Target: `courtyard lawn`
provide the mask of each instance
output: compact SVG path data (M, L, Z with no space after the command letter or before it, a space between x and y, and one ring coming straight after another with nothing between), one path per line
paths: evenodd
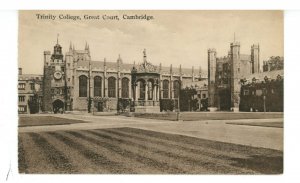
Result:
M107 129L81 130L27 133L19 133L19 140L18 144L19 156L19 173L72 173L125 174L279 174L283 172L283 152L275 150L219 142L179 135L163 133L133 128L111 128Z
M54 125L63 125L77 123L85 123L84 121L78 120L73 120L56 117L48 116L19 116L19 127L34 126Z
M212 120L227 120L248 119L264 119L279 118L283 118L283 113L279 112L270 112L266 113L252 112L241 112L237 113L231 112L180 112L180 120L187 121L191 121ZM177 121L177 113L175 112L165 112L163 113L135 113L134 115L135 117L152 119Z

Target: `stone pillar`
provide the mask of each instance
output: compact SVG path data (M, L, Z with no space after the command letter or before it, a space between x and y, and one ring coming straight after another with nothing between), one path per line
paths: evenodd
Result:
M156 101L159 101L160 97L160 93L159 86L157 84L156 91L157 95L156 96Z
M140 82L137 82L136 85L136 99L138 102L138 100L140 96Z
M170 98L173 99L174 97L174 92L173 83L174 85L173 81L173 77L170 78L172 78L170 82Z
M105 75L104 83L105 81L104 88L104 96L107 97L108 97L108 79Z
M104 58L104 97L108 97L108 82L107 73L106 58Z
M148 82L146 80L145 85L145 101L149 100L148 99Z
M119 80L118 78L117 81L115 83L115 89L116 87L115 94L116 98L120 97L119 96L119 91L118 93L119 88L118 84Z
M157 87L155 83L152 91L153 93L153 101L156 101L156 87Z
M128 93L129 98L133 99L132 98L132 87L129 87L129 92L128 90L129 94ZM131 86L131 83L130 85L131 81L130 79L128 85Z
M89 96L94 97L94 77L90 76L90 84L89 88L90 92L91 95Z
M133 85L134 91L134 101L137 101L137 83L134 83L134 87Z
M105 93L105 79L103 78L105 78L103 75L101 82L101 97L104 97L105 96L104 91Z

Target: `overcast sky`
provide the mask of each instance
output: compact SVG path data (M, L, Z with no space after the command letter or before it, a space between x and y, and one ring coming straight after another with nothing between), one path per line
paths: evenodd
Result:
M144 47L147 51L148 61L157 65L161 62L163 66L168 66L172 63L174 68L181 64L185 68L189 68L193 67L207 69L207 48L216 48L217 52L217 56L226 56L235 35L235 39L241 43L241 54L250 54L251 45L255 43L260 45L260 61L265 60L271 56L283 56L283 11L83 11L21 11L19 14L19 66L23 68L23 73L39 74L43 74L43 51L48 50L53 52L53 46L56 44L57 34L59 34L59 43L63 48L63 53L67 52L71 41L74 44L76 49L84 49L86 40L90 48L92 60L101 61L105 58L109 61L116 61L119 53L125 63L142 62L142 54ZM67 14L80 16L83 18L77 21L69 20L38 20L36 14L38 13L47 15L50 14L54 15ZM121 20L84 20L83 15L118 15ZM123 14L132 15L144 15L153 16L154 20L122 20Z

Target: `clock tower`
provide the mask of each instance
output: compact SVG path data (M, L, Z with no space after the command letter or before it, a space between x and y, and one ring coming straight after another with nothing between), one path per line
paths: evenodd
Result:
M59 44L58 39L57 38L57 42L54 48L52 55L50 51L45 51L44 54L44 65L43 96L43 107L45 111L52 111L55 113L61 112L65 110L66 91L65 68L66 67L62 52L62 48Z

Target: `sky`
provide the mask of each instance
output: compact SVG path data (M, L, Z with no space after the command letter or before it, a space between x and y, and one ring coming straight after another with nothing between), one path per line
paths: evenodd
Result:
M148 61L156 65L170 66L177 67L181 64L183 68L201 67L203 70L207 70L207 50L214 47L217 51L217 57L226 56L230 48L230 44L234 39L240 43L241 47L241 54L250 54L251 44L260 44L260 61L266 60L271 56L284 56L283 45L284 41L283 32L283 11L19 11L19 48L18 46L19 65L23 70L24 74L43 74L43 51L49 51L53 52L53 47L56 43L58 34L58 40L63 49L64 55L69 49L70 42L75 45L75 49L84 49L86 41L89 45L92 61L103 61L105 57L107 61L116 61L119 53L124 63L142 62L143 58L143 50L146 49ZM43 19L37 19L37 14L50 15L56 16L63 15L80 16L82 20L60 19L56 18L55 20ZM122 19L123 15L145 15L155 17L151 20L130 20ZM100 20L85 20L83 15L100 16ZM119 20L101 20L104 15L111 16L119 16Z

